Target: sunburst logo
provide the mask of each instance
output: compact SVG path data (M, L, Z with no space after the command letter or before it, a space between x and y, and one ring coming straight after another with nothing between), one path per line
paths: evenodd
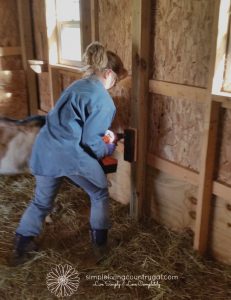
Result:
M62 297L67 297L72 295L77 291L79 284L80 279L78 271L77 271L70 265L66 264L64 265L57 265L56 267L52 268L51 272L48 273L46 277L46 281L48 289L48 290L56 296L61 298Z

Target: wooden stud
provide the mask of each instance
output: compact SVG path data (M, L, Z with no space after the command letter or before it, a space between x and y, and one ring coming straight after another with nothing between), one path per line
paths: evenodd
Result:
M91 31L92 29L91 10L91 1L89 0L81 0L80 3L80 18L81 26L80 24L81 30L81 37L82 49L82 53L84 53L86 47L91 43L92 39L92 35Z
M218 0L215 3L211 46L212 48L210 60L208 87L207 89L208 95L205 100L207 105L205 114L203 142L202 149L201 165L199 178L198 201L196 214L196 218L194 242L194 249L198 250L200 254L206 253L208 244L208 235L210 223L210 216L213 184L214 170L216 154L216 149L217 135L219 120L219 116L221 104L217 102L212 102L212 92L213 76L215 68L216 56L216 50L218 30L218 20L220 5L220 1Z
M27 81L27 85L29 101L29 114L36 114L38 107L38 93L36 77L35 73L31 70L28 64L28 59L35 59L35 55L33 45L34 44L33 37L32 27L31 12L31 0L17 0L18 15L20 32L21 47L23 62L23 66L26 73Z
M132 84L131 119L131 125L133 128L137 128L138 137L137 146L137 162L132 163L132 172L131 176L132 184L132 197L130 207L130 212L133 217L139 218L146 214L147 214L147 202L145 198L146 177L147 139L147 129L148 113L147 111L149 83L149 53L150 31L150 24L151 2L150 0L133 0L132 23L132 75L133 73Z
M98 18L99 8L98 0L90 0L91 2L91 27L92 41L98 41L99 39L99 22Z

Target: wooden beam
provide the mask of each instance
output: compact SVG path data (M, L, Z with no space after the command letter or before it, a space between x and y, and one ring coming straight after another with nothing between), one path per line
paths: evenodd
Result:
M172 83L161 81L153 80L149 80L149 92L166 96L181 98L184 98L188 100L193 100L193 101L197 100L201 101L205 101L206 98L208 93L206 89L197 87L184 85L180 84Z
M20 55L21 55L21 47L0 47L0 57L5 56Z
M148 101L149 79L149 56L150 26L151 0L133 0L132 21L132 71L133 75L132 80L131 122L131 126L137 129L138 134L137 151L137 161L131 164L132 172L131 176L132 184L132 197L130 205L130 212L133 217L139 218L148 213L146 198L145 200L146 189L146 174L147 142Z
M196 218L194 242L194 248L199 251L200 254L204 254L207 250L208 242L208 237L210 222L210 216L213 184L215 160L216 156L217 135L219 120L219 116L221 104L217 102L212 101L212 92L213 76L215 68L216 56L216 50L218 30L218 20L220 5L220 0L215 1L214 12L212 35L210 63L209 71L208 86L207 90L209 95L205 99L207 105L205 113L204 124L203 143L202 148L201 163L199 179L198 200L196 214Z
M32 28L33 28L32 24L31 13L31 0L17 0L18 15L20 32L21 48L22 52L23 64L27 79L27 85L29 101L29 114L36 114L38 107L38 92L36 76L29 66L28 60L35 59L35 55L33 46L34 44Z
M176 178L189 183L196 186L199 184L199 173L197 172L176 164L170 161L160 158L155 155L148 153L147 160L147 165L148 165L159 170L168 174ZM231 196L231 186L227 185L227 184L216 181L213 181L212 192L215 195L226 200L230 200Z
M80 18L81 26L80 24L81 30L81 40L82 48L82 52L83 54L87 46L91 43L92 39L92 31L91 33L92 28L91 11L91 0L82 0L78 3L80 3Z
M164 159L162 159L152 154L148 153L147 160L147 164L153 167L171 175L179 179L190 183L194 185L198 185L198 172L189 169L178 165L174 163Z
M91 0L91 27L92 37L92 41L98 41L99 39L99 16L98 18L99 11L99 7L98 0Z

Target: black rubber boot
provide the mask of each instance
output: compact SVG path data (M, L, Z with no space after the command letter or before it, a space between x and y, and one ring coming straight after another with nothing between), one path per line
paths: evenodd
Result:
M105 258L106 258L109 252L109 249L107 243L107 238L108 230L106 229L90 229L90 237L91 239L94 256L96 261L95 262L96 264L103 260Z
M107 244L107 238L108 230L106 229L90 229L91 239L92 243L97 246L99 246L99 247Z
M12 266L16 266L24 263L32 257L31 254L32 251L38 251L38 246L34 241L34 237L32 236L24 236L16 233L15 235L14 246L14 250L12 259L10 263Z

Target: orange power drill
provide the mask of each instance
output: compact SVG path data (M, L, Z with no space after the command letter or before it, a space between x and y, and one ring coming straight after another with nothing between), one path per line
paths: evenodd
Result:
M118 160L111 156L107 156L100 160L100 163L103 169L106 174L116 172L117 168ZM117 144L118 140L122 138L123 138L123 134L116 134L109 130L107 130L105 134L102 138L105 143L113 143Z

